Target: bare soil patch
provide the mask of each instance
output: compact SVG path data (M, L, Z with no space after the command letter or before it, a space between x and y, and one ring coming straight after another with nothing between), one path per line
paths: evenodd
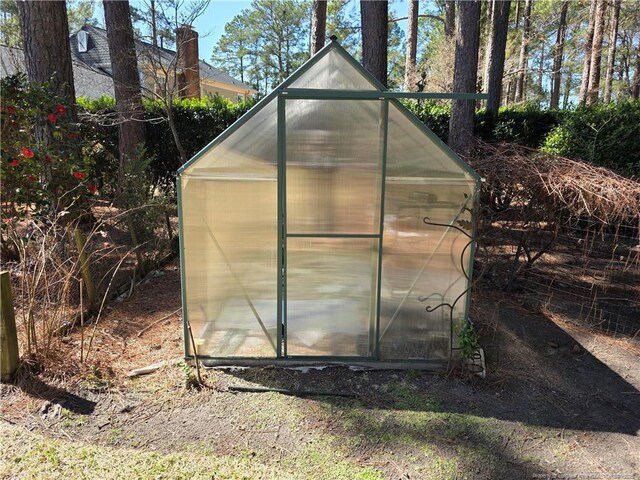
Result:
M107 449L114 458L114 472L124 452L153 453L156 463L172 455L195 459L183 474L203 459L216 459L216 467L206 464L203 471L226 465L222 478L530 478L535 474L583 474L640 478L640 349L636 343L590 332L527 303L526 294L516 298L484 291L476 291L474 307L491 366L486 380L419 371L356 371L343 367L302 370L267 368L205 371L206 388L199 391L185 387L191 368L176 363L148 376L130 379L125 375L128 370L183 355L178 262L174 262L147 279L124 301L112 303L100 322L75 331L63 340L56 365L37 376L25 372L16 386L3 385L0 408L5 439L18 438L25 449L1 474L14 478L43 460L32 460L42 438L61 443L60 450ZM278 393L234 393L228 388L237 385L349 393L352 397L285 395ZM95 337L88 363L78 363L79 343L95 328ZM87 467L87 476L97 478L102 474Z

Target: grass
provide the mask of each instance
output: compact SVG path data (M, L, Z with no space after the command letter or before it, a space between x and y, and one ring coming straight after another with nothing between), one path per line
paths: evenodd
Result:
M330 438L317 444L311 444L280 465L254 452L247 451L233 456L217 456L212 452L206 452L192 445L185 451L167 453L94 445L48 438L5 423L0 423L0 449L3 453L3 461L0 465L0 478L29 479L33 478L44 479L122 479L253 479L257 478L274 479L304 479L309 478L378 480L382 478L381 473L374 468L355 465L348 461L345 454L339 450L332 452L334 445Z

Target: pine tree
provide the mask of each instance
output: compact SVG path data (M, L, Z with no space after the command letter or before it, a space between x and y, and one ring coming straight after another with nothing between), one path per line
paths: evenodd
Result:
M550 102L550 109L557 109L559 106L562 64L563 58L564 45L566 37L566 31L567 25L566 21L568 10L569 2L568 0L564 0L561 7L559 22L556 39L556 43L554 47L553 76L552 88Z
M453 88L454 92L472 93L476 91L478 60L480 37L480 20L481 4L479 0L460 1L457 6L456 31L456 43ZM449 125L449 135L448 144L456 153L463 157L467 157L471 152L473 141L475 110L475 100L454 100Z
M124 180L125 163L135 161L138 147L145 141L145 131L143 121L143 109L141 97L141 91L131 18L128 0L103 0L104 12L114 85L119 130L119 179Z
M361 12L362 40L362 50L363 66L366 69L385 86L387 85L387 53L388 31L388 1L375 1L361 0L360 4Z
M314 0L312 8L311 41L311 48L310 52L311 56L315 55L325 44L327 11L327 0Z

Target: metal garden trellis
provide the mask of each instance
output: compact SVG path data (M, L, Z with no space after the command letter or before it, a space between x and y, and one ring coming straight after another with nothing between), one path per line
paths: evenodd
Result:
M473 209L481 178L396 99L401 98L478 99L481 95L388 92L334 40L178 170L178 183L183 311L185 326L185 355L208 363L241 365L334 362L394 367L431 368L446 362L456 347L456 334L468 319L473 248ZM451 309L424 308L428 306L447 304ZM191 342L187 327L194 333Z

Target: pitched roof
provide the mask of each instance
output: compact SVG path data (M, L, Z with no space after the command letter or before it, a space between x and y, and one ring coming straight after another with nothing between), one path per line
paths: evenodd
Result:
M71 47L72 53L85 63L98 69L111 74L111 67L108 43L106 30L101 28L90 25L86 25L80 28L88 33L89 41L87 52L78 52L78 43L75 39L77 35L77 32L71 35ZM200 75L201 79L207 79L218 82L233 85L247 90L253 92L257 91L254 88L232 77L226 73L214 67L203 60L199 60ZM159 47L155 47L151 44L140 40L136 40L136 49L139 57L151 54L166 66L170 64L175 58L176 52L172 50Z
M74 81L74 85L76 96L83 96L91 98L95 98L103 96L114 96L113 81L110 75L85 63L72 54L72 58ZM21 49L0 45L0 74L3 77L26 71L25 64L24 53Z

